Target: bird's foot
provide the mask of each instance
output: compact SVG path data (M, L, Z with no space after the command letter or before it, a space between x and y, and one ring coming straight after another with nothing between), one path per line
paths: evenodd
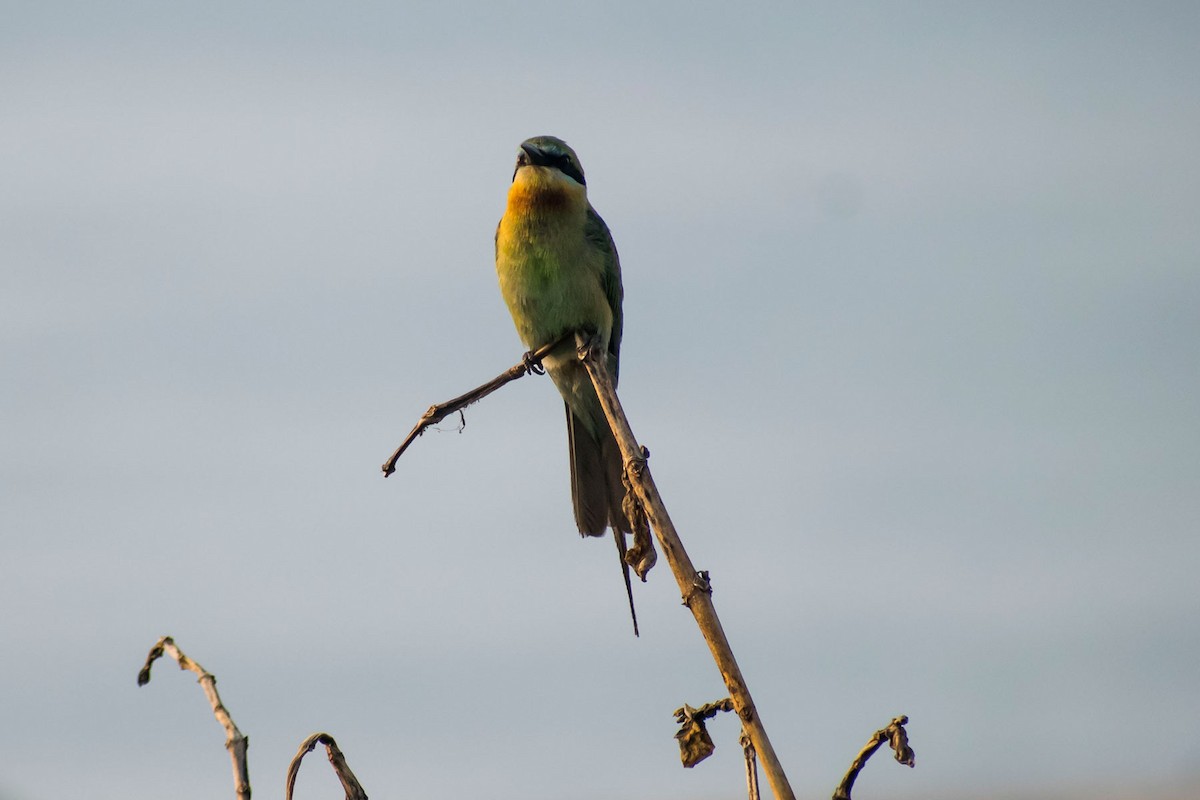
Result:
M580 330L576 332L577 354L580 361L594 360L598 360L602 349L602 337L598 331Z
M523 354L522 359L527 374L544 375L545 370L540 358L536 357L534 351L530 350Z

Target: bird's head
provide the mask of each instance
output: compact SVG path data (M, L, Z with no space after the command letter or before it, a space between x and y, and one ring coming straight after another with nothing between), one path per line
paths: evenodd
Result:
M586 186L583 170L578 158L573 149L562 140L552 136L538 136L526 140L520 145L513 177L515 183L524 170L531 169L543 177L557 180L564 178L581 186Z

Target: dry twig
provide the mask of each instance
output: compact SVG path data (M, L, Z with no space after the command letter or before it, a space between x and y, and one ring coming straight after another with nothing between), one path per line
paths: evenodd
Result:
M289 765L286 780L286 800L292 800L294 787L301 762L306 754L313 751L318 743L325 746L329 760L346 794L346 800L367 800L368 796L348 766L344 756L331 735L322 732L313 734L304 741Z
M419 420L402 443L381 467L385 478L393 473L398 460L415 439L431 426L436 424L455 412L461 410L478 401L512 381L531 373L542 374L541 360L568 337L564 335L555 341L527 354L520 363L510 368L490 381L464 394L442 403L431 406Z
M760 800L756 754L749 734L743 729L739 739L743 749L746 767L748 800Z
M580 357L591 378L623 455L632 482L656 537L681 590L684 604L691 610L716 662L735 708L758 756L762 758L764 770L777 800L794 800L794 794L766 733L713 605L708 573L695 570L672 523L652 478L646 461L647 452L638 445L615 391L606 365L595 340L577 334Z
M248 739L237 728L223 704L216 689L216 678L179 650L170 636L163 636L150 651L137 679L138 686L143 686L150 681L152 664L165 653L174 659L181 669L195 672L217 720L226 731L226 747L231 756L236 791L238 800L249 800L251 795L247 759Z
M853 761L847 773L833 795L833 800L851 800L851 792L855 779L867 761L881 746L885 741L890 743L895 758L899 763L911 767L915 766L915 753L909 746L906 732L904 727L908 722L907 716L902 715L893 719L890 725L875 732L867 743Z

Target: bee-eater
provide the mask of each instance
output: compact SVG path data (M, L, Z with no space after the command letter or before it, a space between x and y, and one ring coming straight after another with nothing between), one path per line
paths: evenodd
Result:
M500 288L522 341L532 351L575 331L598 336L615 386L622 327L622 281L617 251L607 226L589 203L583 169L575 152L564 141L552 136L538 136L521 143L504 214L495 233L496 264ZM621 553L625 551L625 535L631 528L621 508L623 495L621 455L586 369L578 359L575 337L570 336L542 360L566 404L572 498L576 524L581 535L600 536L611 526Z

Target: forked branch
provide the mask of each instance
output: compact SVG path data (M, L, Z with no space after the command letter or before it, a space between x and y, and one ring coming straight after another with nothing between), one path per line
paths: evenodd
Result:
M231 755L237 800L249 800L251 795L247 759L248 739L239 731L221 700L216 688L216 680L214 676L179 650L170 636L163 636L151 649L137 679L138 686L144 686L150 681L152 664L165 653L174 659L182 670L192 671L199 676L198 681L203 689L217 720L226 731L226 747Z

